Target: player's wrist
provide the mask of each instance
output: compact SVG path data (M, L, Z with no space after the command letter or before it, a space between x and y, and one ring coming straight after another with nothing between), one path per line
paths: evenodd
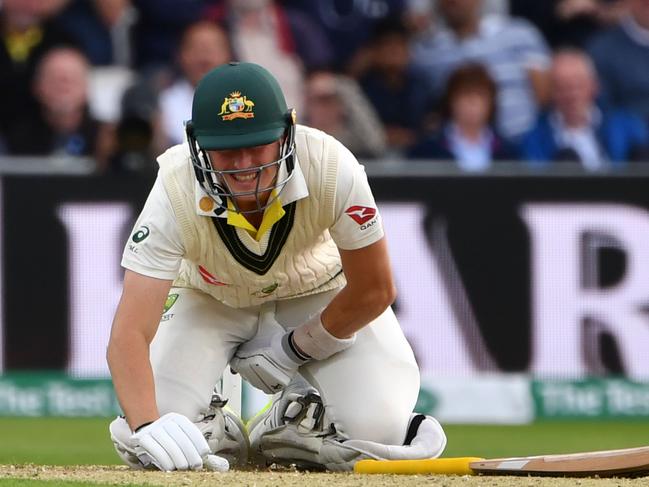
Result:
M327 358L352 346L356 338L355 334L347 338L339 338L331 334L324 326L321 319L321 314L317 314L301 325L292 332L291 336L294 347L304 355L317 360L322 360Z
M291 330L283 335L281 343L282 345L282 349L289 359L297 364L302 365L309 361L313 358L303 350L295 343L294 336L294 330Z

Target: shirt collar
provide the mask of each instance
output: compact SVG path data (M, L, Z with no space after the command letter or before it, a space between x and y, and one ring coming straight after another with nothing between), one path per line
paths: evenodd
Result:
M256 241L260 241L266 232L278 221L284 216L285 212L282 206L281 201L274 189L270 194L271 202L265 209L259 229L255 228L246 218L245 216L232 210L234 209L232 202L228 200L227 222L229 225L242 228L250 233L254 237Z
M284 186L279 193L279 198L283 206L306 197L310 194L296 154L294 161L294 168L292 177ZM227 218L229 211L218 208L216 204L197 181L195 181L195 206L197 215L214 217ZM282 164L278 176L279 181L285 179L287 175L286 164Z
M622 19L621 24L622 27L629 37L635 41L635 42L644 46L649 46L649 30L639 25L632 15L627 15Z
M602 114L597 106L593 106L589 113L588 119L588 124L580 128L583 129L592 130L597 128L601 124L602 118ZM550 118L551 123L555 131L562 133L566 131L570 130L565 124L563 116L556 110L551 113Z

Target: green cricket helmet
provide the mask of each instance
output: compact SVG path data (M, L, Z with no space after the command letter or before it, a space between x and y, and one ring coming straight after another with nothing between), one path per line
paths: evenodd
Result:
M217 204L217 212L227 209L228 197L239 213L258 212L269 206L274 198L269 198L264 205L259 197L276 189L277 196L293 175L295 150L295 111L287 108L286 101L277 81L265 68L253 63L233 62L217 67L204 76L195 89L192 107L192 119L185 125L193 165L198 182ZM214 169L207 151L245 148L268 144L280 140L279 158L254 168L221 170ZM256 171L256 187L254 191L232 192L224 175ZM253 195L257 198L256 209L243 211L237 206L236 197ZM272 186L259 188L262 172L277 167L277 173Z

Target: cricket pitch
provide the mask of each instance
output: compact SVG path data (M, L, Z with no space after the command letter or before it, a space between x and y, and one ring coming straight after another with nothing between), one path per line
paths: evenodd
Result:
M120 466L53 466L31 465L0 465L0 479L62 480L93 484L165 486L246 486L267 487L271 486L296 487L321 487L335 485L345 487L357 486L410 487L418 486L471 487L485 486L494 487L524 486L529 487L573 487L577 484L581 487L635 487L646 486L647 478L626 479L612 478L608 479L586 478L526 477L524 481L519 477L422 475L368 475L349 473L318 473L287 471L232 471L225 473L199 472L178 472L136 471Z

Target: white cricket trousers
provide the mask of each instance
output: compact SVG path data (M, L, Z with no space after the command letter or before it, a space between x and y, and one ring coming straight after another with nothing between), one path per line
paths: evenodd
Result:
M325 360L311 362L300 368L302 376L320 392L330 421L334 423L337 430L354 439L368 440L386 444L401 444L404 440L409 419L417 399L420 383L419 371L412 350L405 337L392 310L388 308L383 314L358 332L356 341L352 347ZM150 356L155 382L157 403L160 414L175 412L183 414L192 420L208 406L213 389L226 368L238 345L254 337L258 330L260 307L232 308L199 291L185 288L172 288L171 293L177 295L175 303L164 313L158 330L151 345ZM297 327L326 306L338 291L334 290L320 294L276 302L276 320L286 328Z

